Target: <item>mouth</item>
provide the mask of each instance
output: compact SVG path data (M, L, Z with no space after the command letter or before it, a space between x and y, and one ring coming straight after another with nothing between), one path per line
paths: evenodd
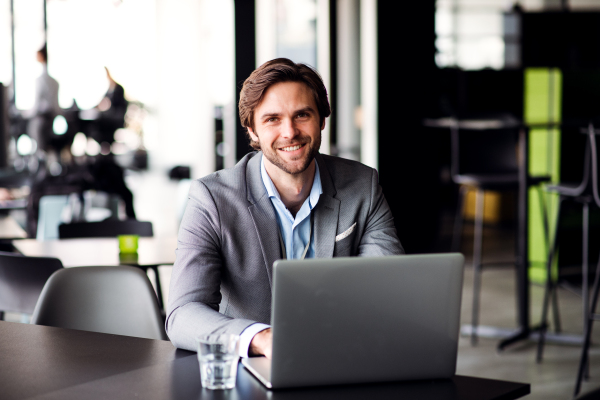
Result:
M297 144L297 145L280 148L279 150L286 152L291 152L296 151L305 146L307 144Z

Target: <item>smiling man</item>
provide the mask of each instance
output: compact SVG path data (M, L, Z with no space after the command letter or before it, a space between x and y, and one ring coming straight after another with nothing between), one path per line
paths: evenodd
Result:
M179 233L177 255L171 279L166 330L171 340L177 347L196 351L195 337L211 333L231 333L240 335L240 355L244 357L255 355L271 356L271 333L270 329L272 272L273 262L282 258L292 259L359 256L397 255L404 253L396 234L392 216L379 184L376 171L357 162L319 154L322 130L330 113L326 89L318 73L310 67L281 58L267 62L254 71L244 83L240 96L239 108L242 125L247 128L251 146L257 151L247 155L233 168L217 172L193 182Z

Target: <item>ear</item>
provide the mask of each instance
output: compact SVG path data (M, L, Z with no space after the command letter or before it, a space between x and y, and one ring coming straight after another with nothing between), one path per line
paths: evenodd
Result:
M257 135L255 133L251 127L247 127L248 132L250 136L253 141L259 141L259 139Z
M324 130L326 123L326 119L323 119L322 125L321 126L321 130Z

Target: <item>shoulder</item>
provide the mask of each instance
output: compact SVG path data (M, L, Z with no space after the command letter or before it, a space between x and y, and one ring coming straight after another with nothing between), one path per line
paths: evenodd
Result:
M207 190L213 197L226 198L231 197L242 198L246 198L246 174L248 163L256 154L255 152L248 154L241 159L234 167L217 171L199 179L193 181L190 196L195 188L201 190Z
M336 188L340 188L349 184L362 184L371 180L376 172L374 169L356 161L333 156L319 154L322 161L319 166L324 165L326 171L330 176Z

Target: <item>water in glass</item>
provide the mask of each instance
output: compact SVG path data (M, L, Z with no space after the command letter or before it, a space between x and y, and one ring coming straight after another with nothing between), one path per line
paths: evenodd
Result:
M230 389L235 387L237 370L238 356L230 354L218 354L207 354L199 356L200 365L201 383L203 387L210 389Z

